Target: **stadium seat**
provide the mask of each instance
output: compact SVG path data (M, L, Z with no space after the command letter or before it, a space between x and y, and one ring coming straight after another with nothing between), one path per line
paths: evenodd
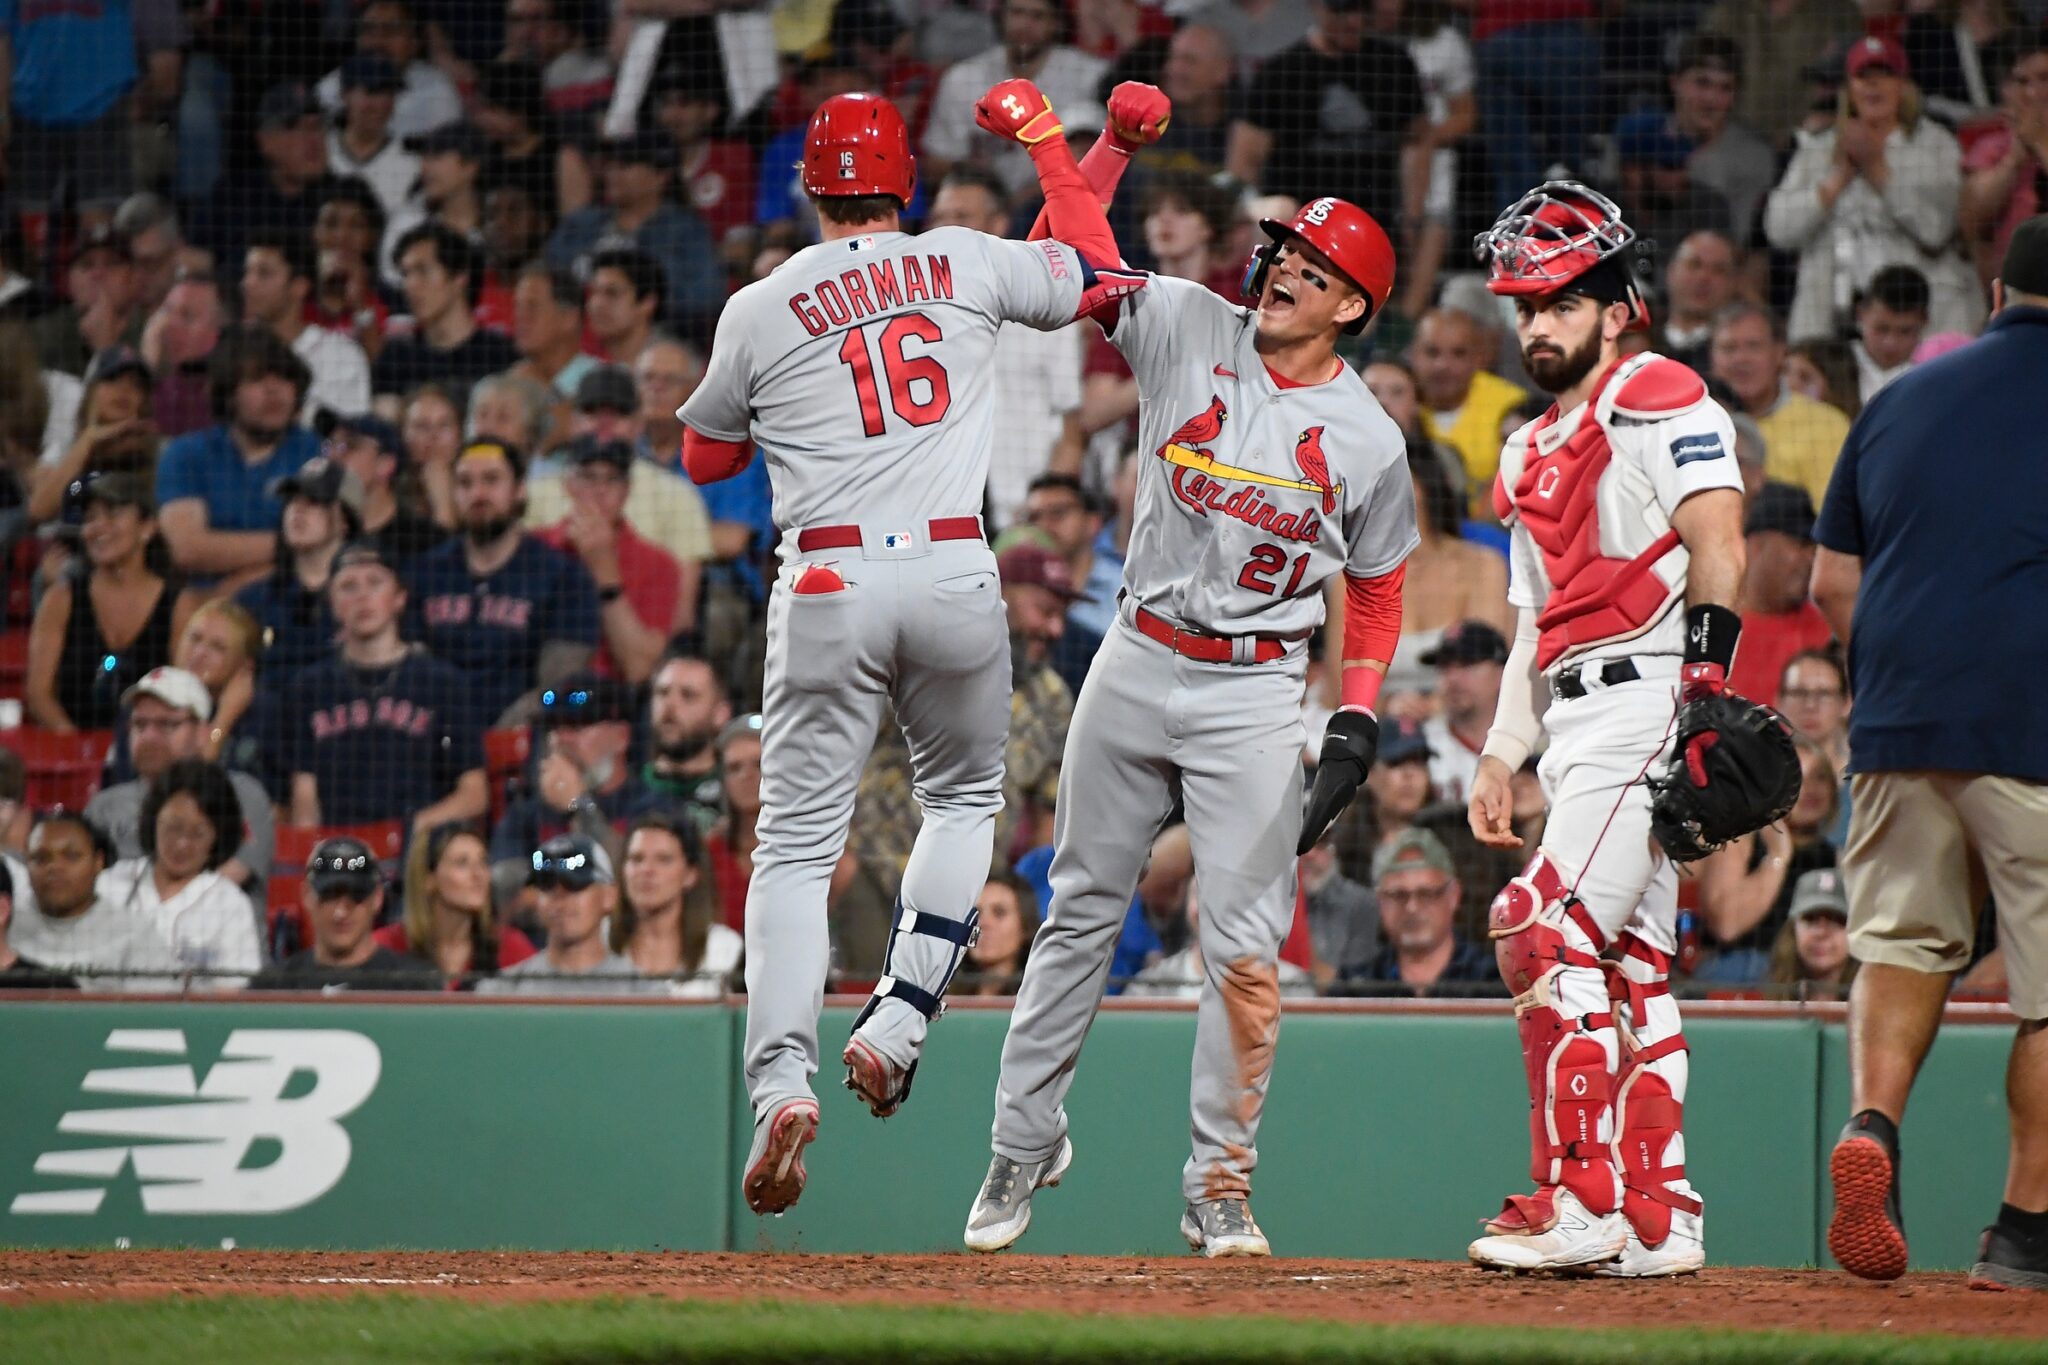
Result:
M488 729L483 735L487 777L490 789L490 818L493 826L502 815L508 802L508 789L511 782L524 775L531 753L531 731L528 726Z
M276 836L276 852L273 865L277 874L289 873L295 883L315 847L326 838L344 836L357 838L367 845L385 867L387 874L394 872L405 845L406 828L403 822L394 820L369 824L319 827L279 826Z
M101 730L61 733L29 726L0 732L0 743L21 755L26 772L26 803L37 810L60 806L75 810L82 809L98 788L104 762L115 737L112 731Z
M0 634L0 695L19 698L23 695L27 663L29 634L26 630L9 630Z
M32 582L46 544L37 537L30 536L17 541L12 550L6 576L5 625L26 624L32 619L33 609Z

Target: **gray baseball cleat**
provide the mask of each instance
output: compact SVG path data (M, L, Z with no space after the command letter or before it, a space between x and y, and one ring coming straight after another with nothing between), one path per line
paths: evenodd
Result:
M964 1235L965 1247L974 1252L995 1252L1011 1246L1028 1228L1031 1217L1031 1195L1039 1188L1057 1185L1073 1160L1073 1143L1064 1136L1057 1151L1046 1162L1020 1163L999 1154L994 1154L982 1188L970 1212Z
M1271 1255L1269 1243L1254 1221L1247 1199L1224 1199L1187 1205L1179 1229L1191 1248L1209 1258L1236 1257L1263 1257Z
M758 1215L780 1214L798 1201L807 1180L802 1151L815 1138L820 1118L817 1102L807 1096L783 1101L757 1122L752 1147L743 1178L743 1195L749 1207Z

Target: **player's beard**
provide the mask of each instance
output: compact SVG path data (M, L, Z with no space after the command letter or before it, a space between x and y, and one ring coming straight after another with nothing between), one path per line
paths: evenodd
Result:
M1596 328L1581 348L1562 354L1545 342L1540 353L1531 346L1523 347L1522 358L1526 372L1539 389L1553 395L1567 391L1584 379L1598 361L1601 353L1601 332Z

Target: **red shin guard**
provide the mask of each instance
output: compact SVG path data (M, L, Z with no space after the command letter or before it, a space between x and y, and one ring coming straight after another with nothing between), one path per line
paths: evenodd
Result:
M1684 1069L1659 1063L1687 1051L1668 992L1669 958L1632 934L1621 941L1624 960L1609 973L1609 986L1617 1011L1626 1007L1629 1029L1621 1036L1624 1057L1615 1088L1615 1153L1624 1184L1623 1210L1637 1237L1648 1247L1660 1246L1669 1234L1673 1210L1698 1214L1703 1206L1697 1198L1673 1188L1686 1182L1683 1161L1666 1164L1666 1156L1682 1133ZM1667 1027L1658 1028L1657 1014Z

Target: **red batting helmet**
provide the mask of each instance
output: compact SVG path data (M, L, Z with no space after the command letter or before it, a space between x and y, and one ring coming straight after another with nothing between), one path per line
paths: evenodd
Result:
M867 93L846 93L828 98L814 112L807 129L801 166L803 188L817 196L889 195L908 205L915 188L915 166L906 125L899 110L886 98Z
M1261 296L1266 276L1280 248L1295 238L1324 255L1367 299L1368 309L1344 330L1357 334L1382 309L1392 292L1395 270L1394 249L1385 232L1368 213L1345 200L1325 196L1307 202L1290 222L1262 218L1260 225L1273 241L1255 249L1243 285L1245 296L1255 301Z
M1621 302L1631 307L1631 326L1648 326L1648 312L1628 265L1636 235L1614 201L1576 181L1547 181L1510 206L1489 230L1475 239L1475 253L1489 268L1488 289L1497 295L1522 296L1564 292L1579 293L1604 303Z

